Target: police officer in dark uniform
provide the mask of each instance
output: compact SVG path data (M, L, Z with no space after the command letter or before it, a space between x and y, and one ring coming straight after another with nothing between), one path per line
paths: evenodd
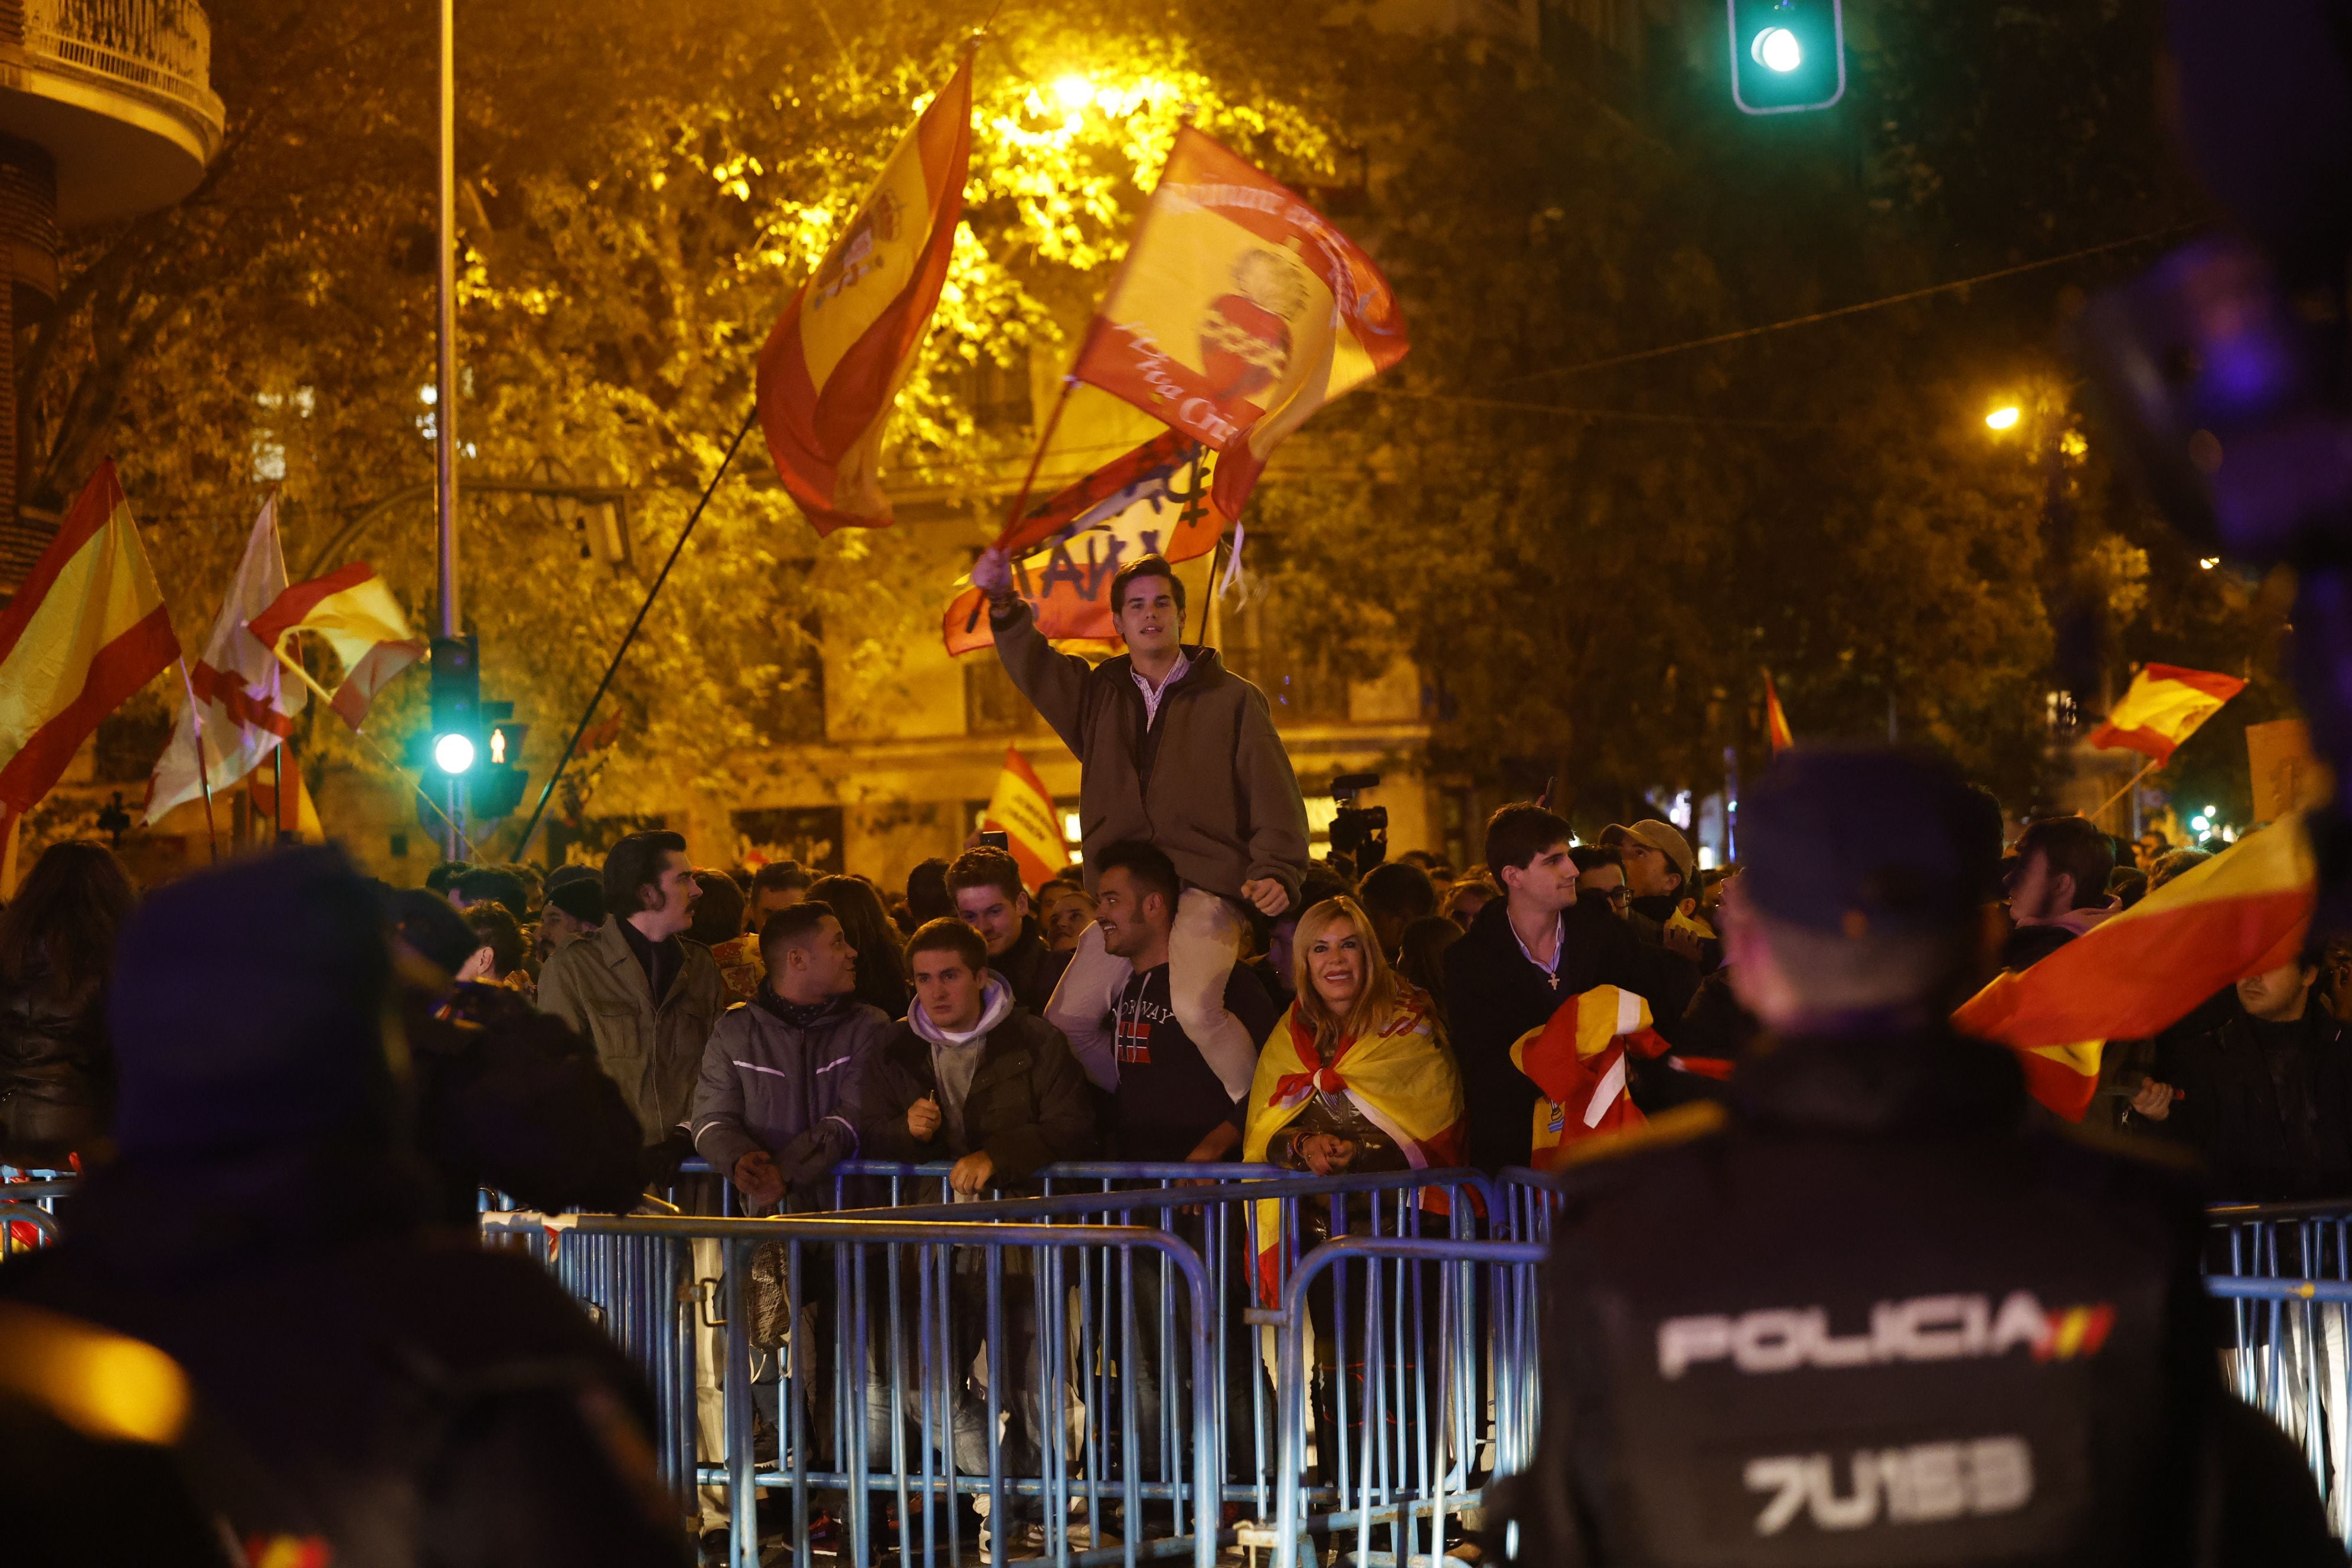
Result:
M688 1559L677 1503L653 1468L650 1398L625 1358L536 1263L433 1226L432 1183L408 1132L388 936L373 895L336 850L281 851L189 878L152 894L122 934L108 1008L120 1082L115 1159L62 1214L66 1239L0 1269L0 1563L81 1561L26 1544L112 1537L119 1521L87 1506L93 1495L140 1515L150 1563L218 1562L160 1543L193 1514L236 1561L358 1568L683 1565Z
M1935 763L1890 751L1791 752L1742 802L1743 870L1726 914L1732 983L1769 1034L1733 1079L1727 1102L1688 1105L1587 1150L1571 1174L1549 1268L1539 1451L1512 1499L1517 1561L1548 1564L2340 1564L2307 1471L2283 1435L2221 1390L2199 1274L2199 1193L2184 1170L2029 1124L2021 1071L2008 1051L1954 1035L1944 1020L1981 941L1968 805L1960 783Z

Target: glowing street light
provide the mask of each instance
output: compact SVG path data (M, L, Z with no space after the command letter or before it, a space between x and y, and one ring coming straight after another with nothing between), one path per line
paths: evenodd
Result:
M1751 45L1751 58L1759 64L1773 71L1784 74L1796 70L1803 62L1803 51L1797 35L1786 26L1770 26L1759 31Z
M2220 563L2221 558L2217 556L2200 558L2199 563L2200 569L2210 571L2215 569Z
M434 756L436 766L446 775L461 775L471 768L476 759L476 747L472 739L462 733L451 732L439 735L434 742Z
M1083 75L1068 74L1061 77L1055 81L1052 88L1054 94L1066 109L1075 110L1082 109L1093 100L1095 93L1094 84Z
M2006 405L1989 412L1985 416L1985 423L1989 428L1997 431L2004 431L2013 427L2020 422L2021 411L2016 405Z

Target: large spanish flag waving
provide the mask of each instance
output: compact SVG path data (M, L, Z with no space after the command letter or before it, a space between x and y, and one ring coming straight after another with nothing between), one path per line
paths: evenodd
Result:
M2106 749L2126 749L2141 752L2159 763L2167 763L2178 745L2245 687L2243 680L2220 673L2153 663L2144 666L2107 717L2087 738L2092 746Z
M66 516L58 533L0 618L0 811L20 816L49 792L79 746L106 717L180 657L180 649L110 458L103 462Z
M781 480L821 536L843 526L886 527L893 517L878 477L881 439L898 389L911 369L944 284L961 213L971 135L972 57L969 54L900 143L819 265L791 301L761 352L757 373L758 416Z
M1179 131L1162 174L1074 366L1076 378L1111 392L1224 456L1214 480L1214 500L1226 516L1238 516L1274 446L1321 406L1399 363L1409 346L1402 317L1388 283L1368 255L1296 195L1205 135L1187 125Z
M2104 1041L2152 1037L2235 981L2282 966L2300 955L2315 898L2315 864L2299 816L2258 831L2023 970L2000 974L1955 1013L1952 1023L1962 1032L2005 1045L2017 1051L2034 1097L2070 1120L2081 1120L2095 1091Z
M1328 1064L1321 1062L1310 1030L1293 1008L1286 1010L1261 1050L1251 1087L1243 1159L1262 1162L1275 1132L1294 1121L1318 1094L1343 1097L1394 1142L1414 1170L1444 1169L1460 1164L1465 1131L1465 1100L1456 1061L1437 1037L1429 997L1415 987L1402 985L1399 1010L1382 1029L1368 1037L1341 1039ZM1268 1199L1256 1204L1260 1284L1267 1303L1277 1304L1282 1257L1281 1202ZM1443 1194L1425 1188L1425 1194L1443 1200Z

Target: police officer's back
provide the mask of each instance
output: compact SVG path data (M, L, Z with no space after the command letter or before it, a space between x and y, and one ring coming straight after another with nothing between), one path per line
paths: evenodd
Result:
M1543 1433L1518 1503L1521 1562L1661 1564L2339 1563L2306 1473L2284 1438L2221 1390L2198 1274L2198 1192L2186 1173L2028 1127L2021 1072L2007 1051L1953 1035L1941 1022L1979 926L1959 785L1935 765L1893 752L1792 752L1742 803L1740 906L1728 911L1733 984L1773 1034L1735 1077L1727 1106L1693 1105L1588 1152L1572 1172L1548 1272Z
M0 1268L0 1363L28 1360L82 1323L153 1348L190 1389L190 1413L146 1436L223 1540L284 1544L266 1559L352 1564L664 1563L683 1561L683 1537L651 1467L647 1398L625 1360L535 1264L427 1227L427 1185L401 1130L386 936L369 889L332 850L286 851L189 879L152 896L123 934L108 1014L119 1069L118 1158L66 1212L60 1246ZM0 1477L26 1473L5 1450L49 1417L0 1420ZM74 1494L26 1495L0 1484L16 1523ZM70 1415L71 1400L34 1402Z

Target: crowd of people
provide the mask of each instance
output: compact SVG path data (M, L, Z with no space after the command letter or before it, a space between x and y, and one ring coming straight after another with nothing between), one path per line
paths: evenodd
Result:
M2045 960L2201 858L2150 837L2123 845L2078 816L2036 820L2006 844L2000 810L1981 790L1933 798L1949 811L1949 864L1937 864L1954 910L1965 906L1969 942L1924 950L1864 941L1883 888L1853 880L1826 827L1773 871L1793 887L1864 886L1817 931L1813 911L1741 917L1748 878L1700 866L1684 832L1656 817L1610 826L1587 842L1543 802L1507 805L1486 823L1482 864L1456 869L1424 851L1360 867L1311 857L1303 798L1264 697L1183 640L1183 586L1156 558L1129 563L1112 602L1128 653L1097 665L1054 651L985 556L975 579L1009 674L1081 763L1079 859L1033 886L1006 849L976 840L900 884L789 863L697 867L684 836L651 829L629 834L597 866L442 866L422 889L373 886L305 851L294 890L351 923L352 897L391 937L379 985L398 1022L425 1219L462 1225L491 1186L534 1208L625 1211L693 1158L753 1215L831 1207L844 1159L938 1163L956 1198L1021 1191L1042 1167L1084 1158L1178 1163L1248 1161L1314 1174L1559 1163L1580 1131L1526 1066L1524 1044L1577 997L1609 989L1638 1000L1664 1048L1624 1052L1621 1095L1661 1122L1738 1102L1740 1075L1767 1028L1778 1035L1846 1014L1918 1028L1998 969ZM231 868L194 879L141 906L121 865L101 846L51 847L0 915L0 1163L135 1174L93 1191L151 1192L158 1173L223 1144L178 1135L157 1110L174 1075L226 1074L250 1101L227 1119L245 1128L229 1163L278 1141L308 1173L324 1156L273 1122L310 1071L290 1041L321 1023L364 1034L334 960L303 948L298 907L263 915L282 939L275 969L236 971L289 997L268 1049L235 1046L225 1019L192 1028L157 1016L156 988L188 967L151 934L168 912L189 952L213 945L203 889L268 897L267 872ZM2296 963L2218 995L2158 1039L2112 1047L2094 1118L2202 1152L2215 1191L2234 1198L2352 1196L2352 1071L2340 971ZM331 1167L391 1136L386 1102L365 1074L330 1087L350 1128ZM268 1183L228 1184L213 1214L249 1209ZM168 1047L203 1038L223 1061L188 1069ZM211 1080L184 1102L226 1117L226 1092ZM86 1281L65 1293L96 1312Z

